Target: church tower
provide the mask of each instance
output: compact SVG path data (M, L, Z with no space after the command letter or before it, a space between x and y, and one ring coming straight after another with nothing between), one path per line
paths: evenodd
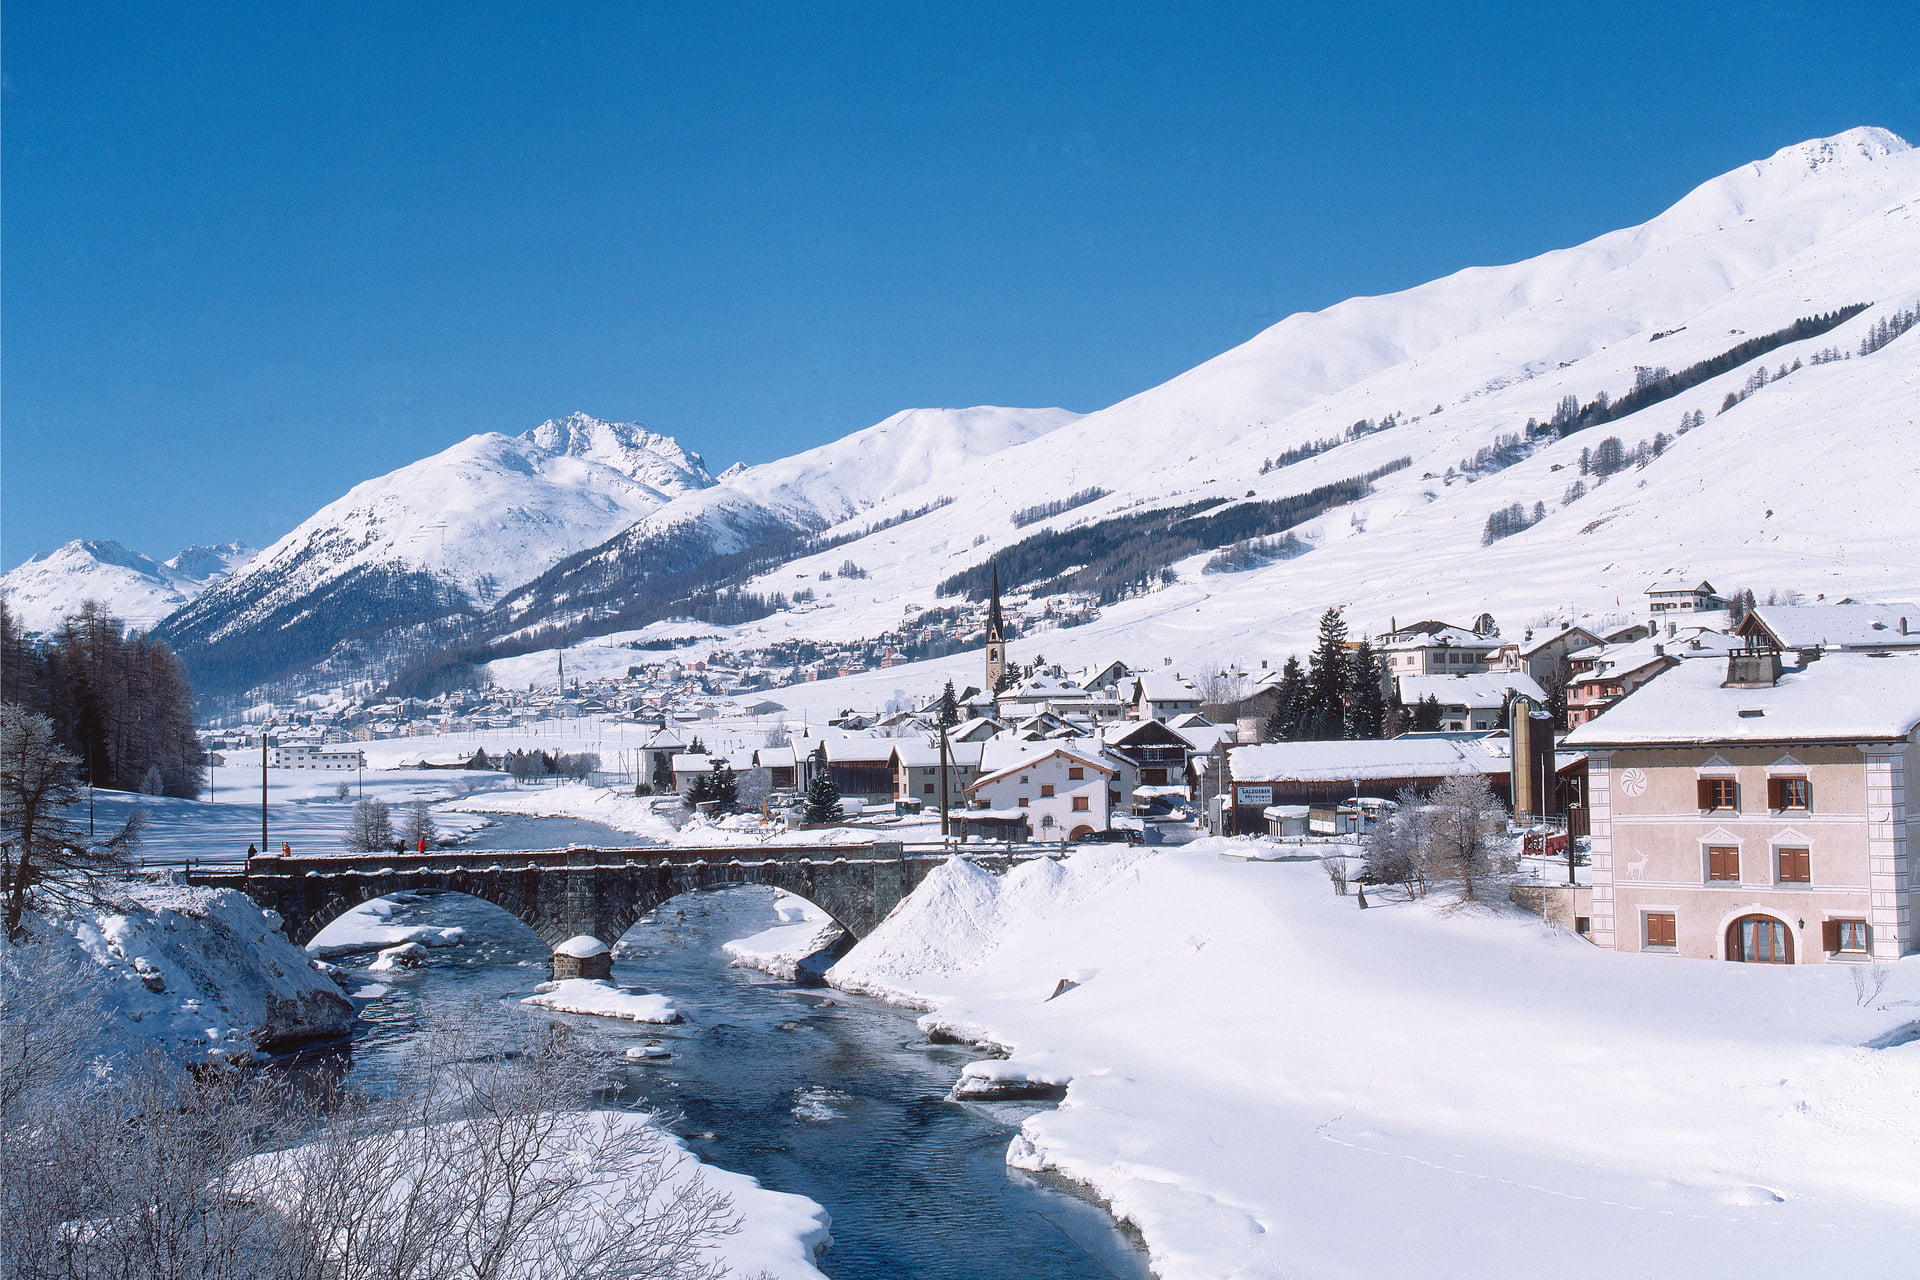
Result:
M998 691L1006 671L1005 628L996 560L991 567L991 597L986 623L985 691L990 696Z

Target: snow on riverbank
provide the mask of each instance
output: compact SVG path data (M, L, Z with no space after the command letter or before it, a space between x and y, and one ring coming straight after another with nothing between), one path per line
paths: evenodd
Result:
M1431 902L1358 910L1354 899L1334 897L1318 865L1223 858L1230 842L1207 840L1174 852L1092 848L995 877L963 863L948 864L829 973L833 984L931 1008L922 1025L1005 1046L1032 1076L1073 1080L1063 1106L1027 1119L1008 1156L1019 1167L1053 1169L1090 1186L1140 1228L1166 1280L1431 1274L1525 1275L1545 1264L1564 1277L1676 1274L1783 1276L1883 1266L1920 1248L1920 1186L1911 1165L1920 1122L1920 1041L1878 1050L1863 1046L1920 1017L1920 959L1892 964L1884 992L1856 991L1851 966L1742 966L1603 952L1534 918L1503 909L1446 912Z
M643 993L620 987L608 980L573 978L545 984L534 995L522 999L521 1004L553 1011L617 1018L638 1022L664 1024L680 1022L680 1014L670 998L662 995Z
M373 899L346 912L324 927L305 947L309 954L328 960L396 947L403 944L418 944L425 947L448 947L458 945L465 936L464 928L387 924L396 909L421 901L416 895L402 893L386 898Z
M791 982L801 976L804 969L815 981L826 966L816 960L817 967L805 963L827 951L844 936L844 930L825 912L803 899L775 889L774 914L782 923L747 937L726 942L722 947L735 966L757 969Z
M149 1054L188 1065L244 1059L258 1049L347 1035L355 1012L334 982L277 931L277 923L237 891L194 887L156 879L131 881L114 888L111 904L43 918L34 927L42 942L75 961L102 1018L86 1058L128 1063Z

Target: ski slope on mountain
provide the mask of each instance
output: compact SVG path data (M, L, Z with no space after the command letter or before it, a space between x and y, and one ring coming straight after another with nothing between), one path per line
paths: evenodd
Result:
M167 561L156 561L115 541L75 539L53 551L36 556L0 577L0 589L18 624L27 630L47 632L90 599L135 628L148 629L248 562L259 552L239 542L189 548Z
M1469 617L1489 609L1514 632L1538 619L1642 612L1646 585L1670 574L1813 595L1909 598L1920 586L1920 516L1911 492L1920 440L1920 337L1906 335L1867 355L1859 344L1876 323L1920 302L1920 154L1884 130L1865 129L1792 147L1701 186L1651 222L1512 266L1470 269L1395 296L1353 299L1317 314L1292 316L1240 347L1165 384L899 496L900 508L951 495L954 504L761 576L752 589L790 588L851 557L873 576L819 586L816 607L741 628L752 638L871 636L940 603L939 582L1044 530L1081 528L1124 512L1215 500L1278 499L1408 459L1366 495L1300 525L1307 553L1249 572L1204 574L1205 555L1174 563L1175 584L1106 606L1094 624L1016 643L1015 658L1075 662L1121 657L1186 665L1302 649L1321 609L1344 604L1356 631L1384 631L1392 618ZM1803 318L1862 303L1869 309L1821 336L1781 346L1635 414L1530 446L1504 470L1463 471L1476 451L1549 418L1564 395L1585 402L1630 391L1640 368L1682 369ZM1614 436L1628 448L1659 433L1675 438L1662 455L1601 480L1579 475L1581 453ZM971 670L971 661L939 663L923 676L897 668L818 691L843 706L855 691ZM1014 511L1093 486L1111 494L1035 526L1014 528ZM1392 416L1396 424L1262 474L1263 459ZM1517 502L1544 520L1483 548L1488 515ZM1797 361L1802 366L1721 412L1728 394ZM1679 435L1683 413L1705 422ZM1576 478L1589 492L1566 500ZM1824 350L1847 358L1812 364Z

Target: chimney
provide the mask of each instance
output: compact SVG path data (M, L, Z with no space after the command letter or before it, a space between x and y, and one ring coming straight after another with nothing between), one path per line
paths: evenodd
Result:
M1775 686L1782 672L1781 655L1776 649L1752 649L1729 653L1727 675L1723 688L1765 688Z

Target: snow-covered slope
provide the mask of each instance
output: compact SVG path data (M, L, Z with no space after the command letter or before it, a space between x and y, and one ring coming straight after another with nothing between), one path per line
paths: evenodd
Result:
M639 521L607 543L566 563L502 602L493 624L499 629L611 614L651 575L687 573L715 559L786 536L814 533L844 521L859 522L898 513L897 495L925 492L928 504L953 495L934 491L968 464L1043 437L1079 420L1080 415L1058 408L1032 409L979 406L959 409L911 409L825 445L765 464L729 469L714 487L686 494Z
M575 413L515 437L489 432L465 439L447 450L357 486L266 549L251 564L169 620L161 632L186 655L200 688L234 687L326 654L338 641L485 605L573 553L596 544L675 497L713 484L702 460L671 439L633 423L613 424Z
M1017 644L1015 658L1204 660L1279 655L1304 643L1327 605L1347 604L1356 630L1383 631L1392 617L1471 617L1487 608L1514 630L1545 613L1640 611L1648 582L1673 572L1733 585L1908 599L1920 586L1920 507L1911 496L1920 432L1920 335L1908 334L1867 355L1859 347L1874 325L1920 302L1920 153L1885 130L1865 129L1794 146L1703 185L1648 223L1511 266L1471 269L1393 296L1356 299L1286 320L1197 369L1035 440L959 467L896 500L903 507L950 494L954 504L767 574L749 586L766 591L852 558L873 576L820 587L815 608L748 627L752 639L800 633L841 640L880 633L913 604L936 606L939 582L1045 530L1071 530L1130 512L1213 499L1231 506L1292 497L1406 458L1409 465L1298 528L1309 553L1247 572L1203 574L1206 554L1175 559L1176 584L1104 606L1096 623ZM1461 470L1476 452L1553 415L1562 398L1621 397L1646 368L1680 370L1807 317L1865 302L1869 309L1821 336L1780 346L1639 412L1516 449L1512 466ZM1678 436L1662 454L1568 497L1585 452L1614 436L1626 445ZM1111 495L1039 524L1015 528L1012 513L1093 486ZM1516 502L1541 522L1483 549L1487 516ZM1328 438L1344 441L1304 460L1262 471L1266 459ZM1722 412L1727 395L1796 362L1802 366ZM875 678L890 689L918 677L896 668ZM1346 439L1352 423L1394 424ZM841 706L854 690L819 689ZM1705 421L1680 436L1683 413ZM1813 365L1829 348L1847 358Z
M111 540L74 540L51 552L36 556L0 577L0 588L20 625L27 630L48 631L90 599L135 628L149 628L252 559L259 552L239 542L188 548L168 561L156 561Z

